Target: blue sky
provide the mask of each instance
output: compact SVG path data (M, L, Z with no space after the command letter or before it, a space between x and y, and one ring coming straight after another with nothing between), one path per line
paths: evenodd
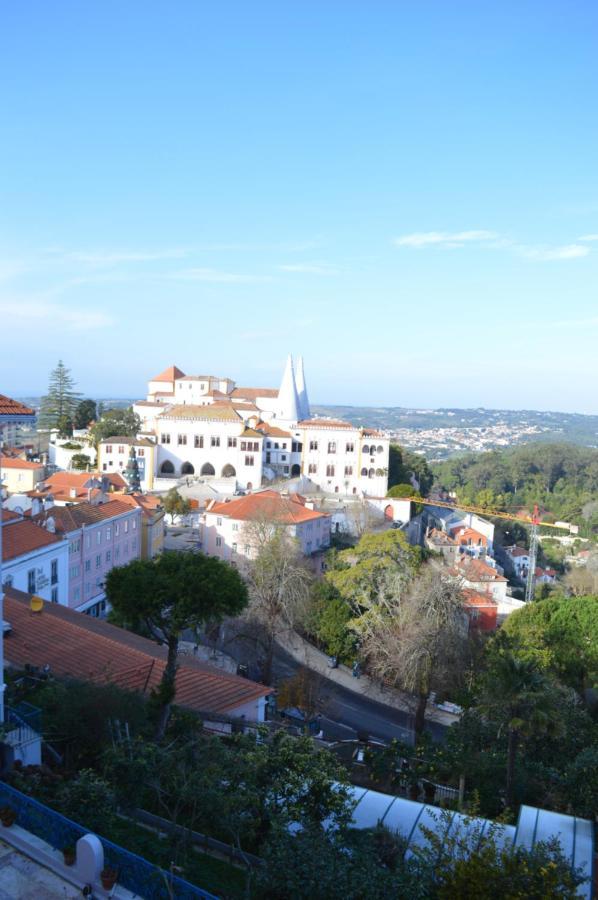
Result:
M0 392L18 395L42 391L56 359L63 358L86 394L140 396L149 377L174 362L186 371L229 375L242 384L277 385L287 352L304 353L309 391L314 401L377 405L536 408L597 412L598 347L598 53L598 4L591 2L436 0L429 2L198 2L31 0L4 6L0 34L0 97L3 135L0 144Z

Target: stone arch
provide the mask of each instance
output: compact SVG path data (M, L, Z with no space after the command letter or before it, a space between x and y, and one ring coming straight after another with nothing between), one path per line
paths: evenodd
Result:
M208 462L207 462L202 465L200 474L203 476L211 476L215 475L215 470L213 466Z
M221 477L232 477L236 476L236 471L234 467L230 464L225 464L223 468L222 467Z
M296 477L300 476L301 472L301 468L299 464L293 464L291 468L291 477Z
M183 462L181 469L181 475L194 475L195 471L194 466L189 462Z
M169 460L165 460L160 467L160 474L167 475L167 474L171 475L174 474L175 470L173 463Z
M252 491L253 487L252 482L247 482L247 483L246 487L247 491Z

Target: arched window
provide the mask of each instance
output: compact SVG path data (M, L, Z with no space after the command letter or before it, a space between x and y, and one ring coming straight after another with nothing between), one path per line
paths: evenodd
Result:
M299 464L294 464L291 468L291 477L298 477L301 473L301 468Z
M195 472L194 466L189 462L184 462L181 468L181 475L193 475Z
M364 455L369 455L370 451L370 449L369 445L364 445L363 447L363 451L362 451Z
M368 474L368 476L370 479L374 477L375 475L375 470L374 468L370 468Z
M211 476L215 475L215 470L213 466L209 463L204 463L201 469L200 475L205 476Z
M368 471L366 467L363 467L361 470L361 476L363 477L367 477L368 473Z
M236 475L236 471L234 467L230 464L226 464L222 470L222 477L233 477Z
M161 464L160 471L161 474L174 474L175 471L173 463L169 460L166 460Z
M377 453L380 454L384 452L384 449L382 445L378 445L377 449Z

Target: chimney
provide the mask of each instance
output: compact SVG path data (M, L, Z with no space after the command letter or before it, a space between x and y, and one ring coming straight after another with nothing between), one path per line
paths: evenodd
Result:
M42 510L42 505L38 498L33 498L31 506L31 515L34 516L38 515Z
M46 519L45 526L46 530L50 533L54 534L56 530L54 517L50 516Z
M76 498L77 494L77 492L76 488L72 487L71 487L69 491L70 498Z
M49 494L43 499L44 510L47 510L53 508L54 504L54 500L53 495Z

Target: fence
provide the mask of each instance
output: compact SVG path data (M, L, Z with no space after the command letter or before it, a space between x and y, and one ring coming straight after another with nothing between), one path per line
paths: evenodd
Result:
M213 895L165 871L136 855L98 835L104 849L105 865L118 871L118 884L146 900L216 900ZM17 824L34 835L40 837L54 848L60 850L69 845L75 845L78 839L88 833L86 829L39 802L0 781L0 806L9 805L17 814Z

